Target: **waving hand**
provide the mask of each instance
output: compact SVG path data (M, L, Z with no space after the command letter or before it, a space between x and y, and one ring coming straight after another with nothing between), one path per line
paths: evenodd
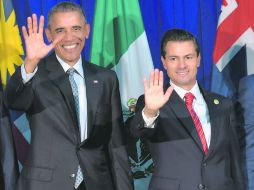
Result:
M39 61L49 53L61 39L57 39L50 44L49 45L45 44L43 36L44 24L44 16L40 16L39 25L38 27L37 17L36 14L33 14L32 17L28 17L27 20L27 28L24 26L22 26L22 33L25 41L26 49L26 57L24 62L26 71L28 73L33 72L33 71L36 67Z
M150 74L150 78L149 85L147 83L146 79L144 79L145 99L145 107L144 112L147 117L151 117L155 116L158 112L158 111L168 100L173 90L173 87L171 86L167 89L165 93L164 94L163 85L163 73L157 69L156 69Z

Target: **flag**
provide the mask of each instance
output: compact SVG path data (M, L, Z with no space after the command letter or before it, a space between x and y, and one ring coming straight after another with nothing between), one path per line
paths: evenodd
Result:
M254 14L253 10L254 6L254 0L223 0L222 3L221 12L218 24L215 45L213 54L213 58L215 66L213 71L212 84L211 89L216 92L231 97L236 98L239 81L243 76L249 75L254 73L254 66L253 62L254 58L254 34L253 30L254 22Z
M14 11L12 6L12 2L8 0L0 0L0 16L1 14L0 21L0 72L2 85L5 86L6 84L8 74L12 75L14 73L15 69L15 65L21 65L23 61L21 56L24 55L23 46L22 48L21 38L20 38L18 25L16 24L16 20L15 11Z
M147 38L142 19L138 0L102 0L96 1L94 17L92 38L91 45L91 55L90 59L92 63L108 68L113 69L117 74L119 82L123 113L125 119L131 115L135 109L135 104L139 96L144 93L143 84L143 78L148 78L150 73L153 69L153 64L148 43ZM134 146L134 151L132 148L130 155L130 159L133 173L135 189L146 189L148 185L148 179L151 175L152 161L150 157L149 151L141 151L145 145L142 141L133 139L135 143L131 142Z
M215 45L213 54L214 66L212 77L212 90L223 95L230 97L237 103L236 109L238 118L238 125L240 144L241 146L244 170L246 176L247 188L248 190L254 189L254 161L253 157L254 145L254 141L253 137L254 133L254 121L251 113L253 108L251 104L254 100L253 90L247 88L253 88L250 84L254 83L253 72L254 74L254 34L253 30L254 24L254 0L223 0L222 2L221 13L218 24ZM247 100L246 98L251 96L253 97Z
M16 67L21 65L23 62L22 55L23 57L24 53L21 39L18 26L16 20L15 12L12 5L12 1L8 0L0 0L0 59L0 72L1 80L0 82L3 89L6 85L7 80L14 72ZM27 140L23 137L24 131L29 133L29 129L27 124L25 115L21 113L15 112L11 112L10 116L11 122L12 127L11 127L14 137L17 153L17 157L19 161L20 167L24 162L26 153L28 148L28 144ZM23 127L26 126L26 128Z

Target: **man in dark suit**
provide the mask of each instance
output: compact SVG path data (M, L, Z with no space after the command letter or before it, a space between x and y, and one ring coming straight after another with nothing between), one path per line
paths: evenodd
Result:
M247 190L251 190L254 189L254 134L254 74L245 77L241 79L239 83L238 96L238 102L237 106L239 113L240 118L238 119L239 123L239 128L240 126L242 130L241 145L241 152L242 152L245 177L247 178L245 178L247 185Z
M7 111L3 103L3 93L1 89L0 90L0 190L14 190L14 189L18 174L18 166L15 154L15 151L13 139L10 122L8 116Z
M79 5L68 2L62 2L52 8L48 16L48 26L46 30L46 34L51 44L47 46L44 42L43 35L44 16L40 17L39 24L35 14L27 19L27 29L23 25L22 30L26 46L26 57L22 66L16 70L6 86L5 98L8 108L25 111L29 120L31 131L31 142L28 157L17 183L17 189L22 190L71 190L76 189L85 190L129 190L133 188L130 177L130 170L125 143L119 91L117 78L115 72L90 64L81 58L81 52L88 37L90 28L86 21L85 15ZM44 58L54 48L54 53Z
M242 175L239 157L239 148L237 136L235 128L234 113L231 101L219 95L208 92L199 86L196 80L197 70L200 64L200 56L199 49L196 38L186 30L174 29L166 32L161 43L161 59L164 67L170 79L170 83L163 88L163 73L157 69L151 73L149 85L144 79L145 93L139 99L137 103L135 115L127 121L127 125L130 129L132 135L136 137L146 137L149 141L151 154L154 161L154 172L149 186L149 190L192 190L196 189L205 190L244 190L244 185L242 179Z

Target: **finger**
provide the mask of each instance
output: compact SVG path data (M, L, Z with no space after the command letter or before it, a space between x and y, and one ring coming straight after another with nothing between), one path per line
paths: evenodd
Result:
M154 71L152 71L150 75L149 84L150 82L149 87L152 87L154 84Z
M28 35L31 35L33 33L32 28L32 21L31 17L28 17L27 20L27 25Z
M159 70L157 69L155 69L154 80L154 85L157 85L155 86L159 85Z
M28 34L25 26L22 26L22 32L25 42L28 37Z
M37 32L42 33L43 33L44 25L44 16L41 15L40 17L39 24L39 31Z
M163 87L164 80L163 77L163 72L161 70L159 73L159 85L158 83L159 87Z
M32 14L32 29L33 33L37 33L38 31L38 26L37 19L37 15L36 14Z
M168 101L168 100L172 93L174 89L173 86L170 86L166 91L164 95L166 101Z
M54 46L52 42L51 44L47 45L46 49L48 53L54 48Z
M59 34L61 35L57 35L57 37L53 40L51 44L52 44L54 48L58 42L59 43L64 37L64 34Z
M60 35L52 41L52 43L47 46L48 50L47 48L48 52L52 50L57 44L58 43L64 38L64 35Z

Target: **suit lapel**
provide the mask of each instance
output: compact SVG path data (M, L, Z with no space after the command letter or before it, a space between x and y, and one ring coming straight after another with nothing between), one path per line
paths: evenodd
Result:
M79 137L78 127L78 123L76 115L75 106L75 104L71 88L69 81L68 76L64 71L57 59L56 60L55 54L51 54L46 60L46 68L49 72L48 78L58 87L63 97L71 115L75 128L76 133L77 135L77 132Z
M186 107L185 103L179 96L175 91L173 91L167 104L169 106L170 106L175 115L176 118L178 118L179 122L183 124L182 125L187 131L191 137L197 145L201 151L202 152L203 152L202 145L198 134L193 121ZM181 127L180 125L179 127Z
M91 63L87 63L84 59L82 62L83 64L85 80L86 87L87 107L87 139L82 143L85 143L89 138L91 134L92 128L96 114L97 109L99 105L98 104L99 101L98 100L102 93L101 91L102 89L103 82L97 74L97 70L90 66Z
M212 96L212 95L201 89L201 91L206 102L208 108L210 120L211 128L211 138L210 145L209 149L208 156L212 154L215 148L215 147L219 133L218 135L220 123L221 121L217 118L221 118L216 115L218 112L219 100Z

